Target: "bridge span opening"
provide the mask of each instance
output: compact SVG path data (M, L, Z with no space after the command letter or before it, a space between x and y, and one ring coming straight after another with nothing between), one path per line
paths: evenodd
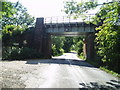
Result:
M87 60L88 59L93 59L94 57L94 47L95 31L95 25L91 24L92 23L87 24L84 22L68 22L52 23L46 23L44 22L44 18L37 18L36 21L34 36L34 46L39 52L43 54L44 58L51 58L52 56L52 41L51 36L58 36L71 37L80 36L84 36L83 44L83 48L84 54Z

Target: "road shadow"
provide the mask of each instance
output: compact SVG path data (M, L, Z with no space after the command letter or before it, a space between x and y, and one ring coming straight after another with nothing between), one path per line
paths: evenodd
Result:
M35 64L33 65L37 64L36 65L39 63L38 60L27 60L26 64Z
M42 64L58 64L71 65L82 66L86 67L97 68L92 65L88 63L83 60L67 59L61 59L63 58L60 59L56 59L42 60L27 60L26 64L30 64L37 65L39 63L40 64L44 63Z
M105 82L107 83L103 85L98 83L98 82L82 83L79 83L79 84L82 88L82 89L85 88L85 90L120 90L120 82L115 80L110 80L109 82ZM81 87L80 89L81 90Z

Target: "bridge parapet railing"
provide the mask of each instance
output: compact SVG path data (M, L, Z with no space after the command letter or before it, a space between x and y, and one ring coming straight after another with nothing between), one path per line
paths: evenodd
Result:
M93 14L89 14L87 15L82 15L75 19L73 17L63 16L47 17L45 18L44 23L47 24L54 24L52 23L56 24L63 23L67 23L80 22L85 22L93 20L91 18L95 15Z

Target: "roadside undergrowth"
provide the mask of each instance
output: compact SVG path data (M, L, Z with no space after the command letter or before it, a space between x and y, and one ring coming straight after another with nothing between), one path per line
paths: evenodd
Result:
M120 78L120 74L117 73L104 67L99 65L98 63L90 61L91 60L87 60L85 61L100 69L110 74L112 74L112 75L117 77Z

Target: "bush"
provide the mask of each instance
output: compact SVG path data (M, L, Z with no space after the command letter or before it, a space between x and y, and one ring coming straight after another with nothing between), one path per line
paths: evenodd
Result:
M14 60L27 59L32 59L43 58L43 55L41 54L36 50L31 48L25 47L22 48L14 47L12 49L7 51L8 52L3 53L3 58L1 59L7 60L5 59L10 60Z
M16 59L20 59L20 55L19 48L16 48L12 49L10 54L8 55L8 59L15 60Z
M55 45L53 45L52 48L52 56L58 56L63 54L64 52L65 51L61 48L57 49Z
M30 48L25 47L21 49L20 54L20 58L23 59L29 59L38 58L42 58L42 56L37 50Z

